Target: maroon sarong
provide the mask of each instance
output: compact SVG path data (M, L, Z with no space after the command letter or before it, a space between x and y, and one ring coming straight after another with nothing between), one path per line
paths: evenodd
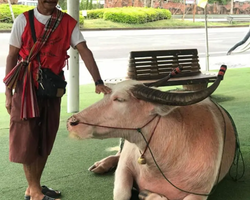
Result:
M9 149L9 158L11 162L21 163L25 164L29 164L33 162L38 156L48 156L52 149L55 140L56 134L58 130L60 118L60 110L61 98L38 99L38 105L40 113L39 117L32 118L24 120L20 119L21 106L22 88L23 90L22 83L19 82L12 98L12 105L10 119L10 126Z

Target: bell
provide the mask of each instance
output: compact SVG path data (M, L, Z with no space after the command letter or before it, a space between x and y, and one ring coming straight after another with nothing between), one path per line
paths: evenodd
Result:
M146 159L142 156L141 155L138 159L138 163L142 165L145 164L146 164Z

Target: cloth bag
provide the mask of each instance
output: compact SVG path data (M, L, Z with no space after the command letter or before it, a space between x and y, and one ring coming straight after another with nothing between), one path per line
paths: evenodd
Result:
M39 72L38 87L37 92L36 92L38 97L47 97L51 98L56 97L61 97L65 94L66 90L66 87L67 83L64 79L64 72L62 71L57 75L47 68L41 68Z

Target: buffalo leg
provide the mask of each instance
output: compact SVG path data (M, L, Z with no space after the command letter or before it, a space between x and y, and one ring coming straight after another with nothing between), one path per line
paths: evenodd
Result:
M112 155L105 158L99 161L94 163L95 164L91 166L88 170L95 173L99 174L103 174L107 172L108 172L116 167L119 160L120 155L119 151L116 155Z
M202 196L192 195L192 194L187 196L182 200L207 200L208 197L206 196Z
M133 186L133 177L130 172L130 171L127 167L123 165L119 165L119 163L118 162L118 166L115 173L115 179L113 195L114 195L114 200L129 200L131 197L131 190Z

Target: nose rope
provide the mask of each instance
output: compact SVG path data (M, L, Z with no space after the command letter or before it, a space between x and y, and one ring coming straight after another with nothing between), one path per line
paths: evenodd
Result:
M99 125L85 122L76 122L79 124L83 124L91 126L95 126L105 128L119 129L128 130L135 130L139 133L141 134L144 139L146 143L146 146L142 154L140 151L141 155L138 159L138 163L141 164L146 164L146 160L144 156L146 152L149 147L149 145L157 127L161 118L161 116L160 115L155 126L148 141L146 141L145 137L142 132L141 130L153 121L158 115L155 115L155 116L140 128L127 128L115 127L103 125Z
M85 122L78 122L78 124L84 124L86 125L99 127L106 128L118 129L127 130L135 130L140 133L141 133L141 129L142 129L152 122L158 115L156 115L151 119L144 125L140 128L128 128L116 127L103 125L99 125Z
M153 121L158 115L155 115L155 116L140 128L127 128L115 127L103 125L99 125L83 122L78 122L78 123L87 125L100 127L107 128L117 129L130 130L135 130L139 133L141 134L144 139L146 143L146 146L144 150L141 154L141 155L138 159L138 163L141 164L146 164L146 160L144 156L146 152L149 147L149 145L154 134L157 126L158 125L161 118L161 116L160 115L155 126L148 141L146 141L145 137L142 132L141 130Z

